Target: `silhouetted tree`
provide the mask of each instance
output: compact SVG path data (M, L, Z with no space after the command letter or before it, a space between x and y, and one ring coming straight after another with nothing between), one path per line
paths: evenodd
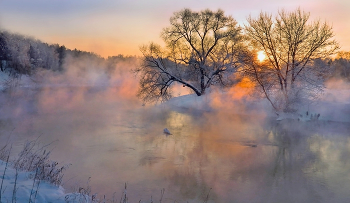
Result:
M35 47L31 44L28 51L28 55L30 62L32 66L30 67L34 69L35 68L39 65L39 60L40 56L39 56L40 54L37 48L33 48Z
M5 34L4 33L0 33L0 67L1 71L4 71L5 67L3 67L6 62L2 62L5 61L9 60L8 53L9 55L7 45L5 37Z
M241 28L237 26L236 21L230 16L225 16L223 11L219 10L215 12L208 10L197 12L192 11L189 9L185 9L175 13L170 19L170 26L164 29L161 35L167 47L163 49L158 45L152 43L147 46L143 46L141 50L144 56L143 65L135 71L141 74L139 95L145 102L149 101L164 100L171 98L171 88L173 83L179 83L195 92L199 96L203 95L211 85L215 85L228 86L232 84L231 74L235 71L239 65L239 50L242 41Z
M64 46L60 46L58 45L56 49L57 54L58 52L59 66L59 70L61 71L63 70L63 66L64 60L66 56L66 47Z
M326 23L321 23L319 20L314 22L309 23L309 14L298 9L291 13L281 10L274 19L271 14L262 13L256 18L248 17L248 26L245 26L245 32L251 43L250 49L252 52L248 58L246 71L247 75L259 86L266 97L277 111L295 111L297 105L304 98L309 97L321 90L323 86L321 81L323 72L324 73L330 70L326 67L318 67L313 65L316 59L323 59L330 56L338 49L338 45L336 41L332 40L333 36L332 28ZM267 58L260 63L255 56L256 51L264 51Z

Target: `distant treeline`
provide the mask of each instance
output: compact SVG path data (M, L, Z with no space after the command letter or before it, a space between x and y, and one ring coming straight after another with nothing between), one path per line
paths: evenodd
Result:
M106 68L110 70L114 69L117 62L134 60L138 57L130 56L125 56L121 55L109 57L106 59L92 52L81 51L76 49L72 50L67 48L63 45L55 44L48 44L35 39L18 34L10 33L6 31L0 31L0 71L5 73L13 77L18 77L22 75L30 75L34 74L39 70L44 69L53 71L62 72L67 68L66 64L67 58L83 59L87 59L97 64L103 64L102 68Z
M341 78L350 81L350 52L339 52L334 60L331 60L329 61L330 67L332 70L332 75L329 77L337 78Z
M5 73L13 77L18 77L22 75L30 75L34 74L39 70L44 69L53 71L62 72L67 69L66 62L69 57L79 60L80 59L87 59L97 64L104 64L97 68L102 68L108 71L111 71L115 69L117 63L123 62L131 62L139 59L135 56L125 56L121 55L109 57L106 59L92 52L81 51L76 49L72 50L67 48L63 45L55 44L48 44L35 39L18 34L10 33L6 31L0 31L0 71ZM339 52L336 58L333 59L319 60L314 64L317 66L328 66L332 70L330 75L327 77L334 78L341 78L350 81L350 52Z

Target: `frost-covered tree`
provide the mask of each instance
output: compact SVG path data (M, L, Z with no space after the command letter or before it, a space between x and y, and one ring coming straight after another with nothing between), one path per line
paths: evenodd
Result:
M227 86L232 84L231 74L236 70L239 64L239 60L240 46L242 41L241 28L237 26L237 22L230 16L226 16L222 10L215 11L205 10L198 12L191 11L190 9L185 9L175 13L170 19L170 26L164 29L161 35L165 43L166 47L162 48L158 45L152 43L147 46L143 46L141 50L144 56L143 65L135 71L141 74L139 95L145 102L149 101L164 100L171 98L171 88L174 83L182 84L185 87L189 88L199 96L203 95L211 85L216 85Z
M250 51L252 51L247 59L246 73L257 85L276 110L281 111L295 111L302 100L316 95L323 88L322 79L322 75L330 70L325 66L315 66L315 59L323 59L333 54L338 48L337 42L332 39L334 35L331 26L326 23L322 23L318 20L313 22L309 21L309 14L298 9L293 12L279 11L277 16L273 18L271 14L262 13L256 18L248 17L248 23L245 27L245 32L250 42ZM258 61L255 55L256 51L262 51L266 54L266 59L262 61Z
M35 39L21 35L17 34L13 34L5 31L0 31L0 51L1 71L5 72L14 77L19 77L24 74L25 75L30 75L34 74L37 70L41 69L58 70L59 68L59 55L53 46Z
M7 33L6 39L7 41L8 49L10 58L8 63L9 69L9 74L16 77L22 74L30 74L31 70L31 62L29 56L28 58L28 53L30 49L30 44L29 39L28 39L21 35L11 34Z

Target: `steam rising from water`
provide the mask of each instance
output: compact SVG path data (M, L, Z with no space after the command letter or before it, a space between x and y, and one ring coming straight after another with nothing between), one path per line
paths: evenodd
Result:
M165 104L153 106L149 105L144 106L136 97L138 82L137 77L129 71L138 65L137 61L121 61L111 69L105 64L98 61L84 60L71 58L66 61L66 69L65 73L41 72L31 79L23 78L23 87L1 94L1 141L8 139L16 144L14 153L19 150L24 141L39 137L43 143L49 143L54 141L52 159L64 164L72 163L65 176L64 187L69 190L73 187L85 186L88 177L92 177L92 190L110 196L115 192L119 195L123 190L124 182L128 183L129 201L135 202L157 196L161 188L167 188L164 202L185 201L202 202L211 187L210 200L214 202L319 202L344 202L350 199L346 190L350 185L350 181L346 178L350 170L350 163L347 158L350 154L349 124L324 121L303 123L295 121L275 122L268 104L251 97L249 81L243 81L225 93L214 90L204 97L187 96L176 98ZM349 110L349 93L346 89L341 95L330 91L324 94L333 94L335 101L330 102L330 95L324 97L315 111L321 111L321 117L329 114L329 106L343 108L343 112L332 115L336 118L349 119L344 112ZM333 88L346 85L331 81L326 85ZM168 128L172 134L166 137L163 133L163 128Z

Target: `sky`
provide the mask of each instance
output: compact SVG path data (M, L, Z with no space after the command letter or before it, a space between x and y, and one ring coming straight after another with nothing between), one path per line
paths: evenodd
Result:
M186 8L198 11L208 8L212 10L223 9L226 15L230 15L238 21L239 25L244 26L249 15L256 17L261 11L276 14L280 8L289 11L293 11L299 7L303 10L311 13L310 19L325 21L332 25L335 36L343 51L350 51L350 0L344 0L246 0L168 0L0 0L0 28L13 32L30 36L50 44L58 43L72 49L76 49L93 52L105 57L121 54L126 55L141 55L140 46L153 42L163 44L160 35L163 28L169 26L169 18L176 12Z

